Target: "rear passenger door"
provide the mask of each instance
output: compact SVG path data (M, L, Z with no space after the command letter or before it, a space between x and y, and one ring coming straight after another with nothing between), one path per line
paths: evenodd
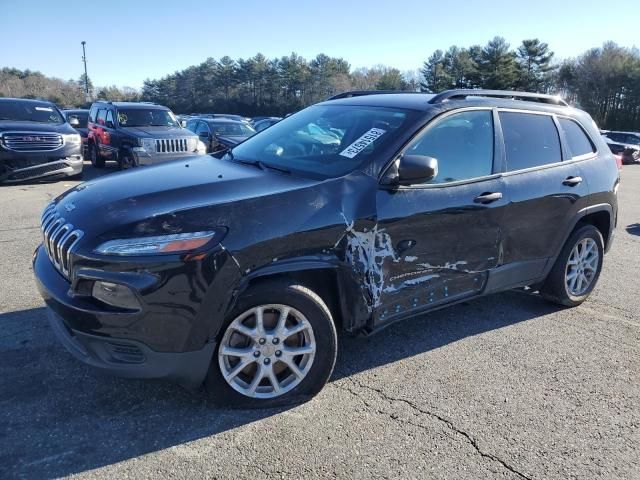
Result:
M557 255L580 209L585 208L588 185L581 172L579 159L573 160L571 153L561 140L563 132L557 119L552 115L542 113L515 111L499 111L499 117L505 148L506 172L503 176L510 202L504 217L504 264L511 264L510 275L507 280L517 284L527 280L537 280L544 274L546 264Z

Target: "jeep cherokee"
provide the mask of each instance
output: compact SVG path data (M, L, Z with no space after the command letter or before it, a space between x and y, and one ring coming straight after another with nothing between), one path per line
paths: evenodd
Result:
M33 262L39 288L49 308L51 326L65 347L83 362L123 376L174 379L192 387L204 383L213 399L236 406L265 406L304 400L316 394L329 379L337 356L337 328L353 333L377 331L393 322L479 296L524 286L565 307L582 304L595 287L616 223L619 173L611 154L590 117L556 97L515 92L460 90L437 95L348 93L304 109L241 143L219 160L208 155L86 182L64 193L47 206L42 216L43 244L36 250ZM328 131L339 141L325 142Z

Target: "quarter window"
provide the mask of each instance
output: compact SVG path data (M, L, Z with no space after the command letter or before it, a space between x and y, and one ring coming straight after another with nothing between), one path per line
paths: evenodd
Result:
M445 183L464 180L486 176L492 174L493 160L494 136L492 112L488 110L468 111L450 115L427 130L407 149L406 154L431 156L438 161L438 175L428 183L433 184Z
M558 132L552 117L548 115L520 113L514 112L499 112L503 132L506 152L507 167L508 171L515 171L560 162L562 158Z
M583 130L575 121L563 118L559 118L559 122L564 132L565 136L573 157L577 157L588 154L593 153L595 150L593 145Z

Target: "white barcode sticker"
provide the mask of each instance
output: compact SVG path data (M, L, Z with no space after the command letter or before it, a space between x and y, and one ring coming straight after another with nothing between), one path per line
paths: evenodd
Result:
M38 111L53 112L53 109L50 107L40 107L36 106L35 109L36 110Z
M349 158L353 158L357 155L363 150L386 132L387 131L382 129L376 128L372 128L356 140L350 145L342 151L339 155Z

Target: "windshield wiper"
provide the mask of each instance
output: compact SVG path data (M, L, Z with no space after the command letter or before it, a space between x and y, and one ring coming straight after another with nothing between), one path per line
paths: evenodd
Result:
M236 162L248 165L254 166L262 170L265 170L265 166L261 161L257 160L250 160L236 159L235 160L233 156L230 157L236 161Z

